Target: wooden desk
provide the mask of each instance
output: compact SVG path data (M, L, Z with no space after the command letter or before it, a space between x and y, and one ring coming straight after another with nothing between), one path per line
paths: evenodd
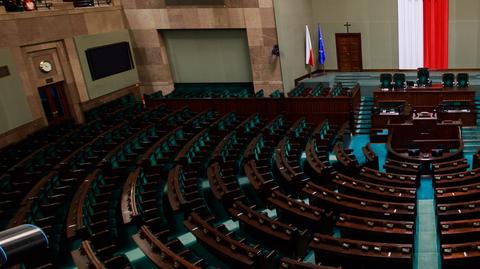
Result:
M443 88L439 85L434 85L431 87L407 88L403 89L391 90L386 91L379 88L373 91L374 102L374 106L378 106L382 103L395 101L396 102L405 102L415 109L419 112L424 111L432 112L436 108L438 112L437 116L439 120L456 120L461 119L465 126L476 126L475 108L472 104L470 111L446 112L442 112L438 111L439 106L443 101L469 101L473 102L475 98L475 93L474 89L470 87L464 88ZM402 118L406 115L402 114L397 116L393 115L389 116L375 116L373 120L373 128L380 128L382 123L385 123L380 118Z
M474 100L475 96L475 92L473 88L469 87L465 88L443 88L436 86L431 87L409 88L397 90L392 90L386 91L379 89L374 90L373 94L374 100L374 104L377 105L382 101L395 100L403 100L410 104L413 107L430 106L435 107L445 100Z
M426 163L433 162L442 162L456 159L463 154L463 150L464 146L460 128L462 122L438 122L432 118L415 118L411 122L407 122L402 124L388 124L389 132L389 136L387 144L388 153L391 158L401 161ZM409 156L407 152L410 143L414 143L418 145L421 152L419 156ZM438 157L432 156L431 150L439 145L443 145L447 149L445 153ZM448 149L455 149L457 150L449 153Z

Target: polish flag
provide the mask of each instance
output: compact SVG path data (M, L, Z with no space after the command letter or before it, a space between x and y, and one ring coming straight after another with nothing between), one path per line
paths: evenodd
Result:
M306 65L310 65L312 68L314 65L314 58L312 44L309 29L307 24L306 27Z
M448 56L449 6L449 0L398 0L399 63L399 69L416 69L420 67L427 67L431 69L448 69Z

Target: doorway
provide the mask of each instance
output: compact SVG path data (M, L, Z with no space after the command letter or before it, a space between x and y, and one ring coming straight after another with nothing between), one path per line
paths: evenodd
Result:
M338 71L360 71L363 69L362 64L361 33L336 33L336 41L337 59Z
M67 99L65 95L64 88L64 81L52 84L38 88L40 98L45 115L49 123L56 123L61 122L70 118L71 116Z

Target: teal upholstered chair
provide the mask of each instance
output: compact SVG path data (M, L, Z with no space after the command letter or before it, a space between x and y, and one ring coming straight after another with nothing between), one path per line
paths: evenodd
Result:
M468 87L469 85L469 74L467 73L458 73L457 76L457 87Z
M430 86L431 84L430 78L429 76L429 72L428 68L418 68L417 71L417 85L420 86Z
M444 73L442 76L442 81L443 87L452 87L454 86L454 82L455 78L453 73Z
M392 87L392 79L393 79L391 74L387 73L383 73L381 74L380 75L380 87L384 89L386 88L391 89Z
M405 88L406 78L406 77L404 73L396 73L393 75L394 87L396 89L401 88Z

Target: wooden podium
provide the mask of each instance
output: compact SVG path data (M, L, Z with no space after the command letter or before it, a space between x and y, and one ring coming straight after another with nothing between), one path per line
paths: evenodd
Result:
M412 119L403 123L388 123L389 136L387 145L389 153L401 158L415 162L429 162L452 158L454 155L463 154L463 140L461 136L462 120L454 121L449 120L439 121L436 113L427 112L420 112L413 115ZM431 154L432 150L437 148L441 145L449 153L439 157L436 157ZM416 145L421 150L419 156L410 156L406 153L412 144Z
M476 112L474 104L475 94L474 89L470 87L462 88L444 88L439 84L428 87L408 87L404 89L397 89L385 90L379 88L373 91L374 102L374 106L378 107L390 102L403 103L405 107L409 106L412 110L433 112L436 108L438 112L437 116L439 121L447 120L451 120L455 121L460 119L465 126L476 126ZM469 109L465 111L442 111L439 109L442 103L448 101L457 101L469 103L470 105ZM380 115L372 114L372 128L384 128L385 118L393 119L396 115ZM410 112L406 109L404 114L397 116L399 118L407 116L411 119L411 115L405 115Z

